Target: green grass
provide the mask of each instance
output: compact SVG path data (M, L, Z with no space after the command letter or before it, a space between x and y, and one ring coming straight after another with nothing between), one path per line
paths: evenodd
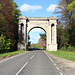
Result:
M27 52L23 50L18 50L20 51L17 51L5 53L0 54L0 58L3 57L11 56L18 55L16 54Z
M50 53L57 56L70 60L75 61L75 52L71 52L61 51L55 51L57 52L53 51L49 51L49 53Z

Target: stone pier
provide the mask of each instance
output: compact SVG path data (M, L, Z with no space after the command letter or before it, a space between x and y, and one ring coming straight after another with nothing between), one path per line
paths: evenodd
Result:
M54 16L48 17L33 17L19 16L18 21L18 32L19 36L18 43L18 49L21 50L26 50L27 49L28 41L28 35L30 31L34 28L42 28L46 33L46 39L47 37L46 44L46 50L51 51L57 51L57 22L58 18Z

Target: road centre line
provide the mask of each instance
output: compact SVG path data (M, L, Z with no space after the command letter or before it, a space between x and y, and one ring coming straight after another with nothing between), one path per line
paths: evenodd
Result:
M30 58L31 60L34 56L34 55Z
M60 71L60 75L64 75L61 73Z
M17 75L21 72L28 63L27 61L24 65L16 74Z
M57 70L60 70L58 69L60 68L56 67Z
M34 57L29 58L32 59Z
M55 62L54 65L55 66L56 66Z
M25 64L16 74L17 75L23 70L28 63L27 61ZM32 59L36 53L30 58L31 59Z
M31 60L36 54L36 53L30 58Z

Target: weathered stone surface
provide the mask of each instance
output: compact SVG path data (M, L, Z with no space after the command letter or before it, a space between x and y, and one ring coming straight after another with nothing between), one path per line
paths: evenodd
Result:
M18 30L19 34L19 38L18 45L19 50L20 49L24 48L23 49L25 48L25 51L28 43L28 34L30 31L31 30L34 28L42 28L46 33L47 37L45 38L47 38L46 45L46 49L50 51L57 51L57 32L56 27L58 18L54 16L48 17L29 17L23 16L19 16L18 20L19 22L19 32ZM22 34L24 36L22 37ZM25 39L21 39L23 38L24 38Z

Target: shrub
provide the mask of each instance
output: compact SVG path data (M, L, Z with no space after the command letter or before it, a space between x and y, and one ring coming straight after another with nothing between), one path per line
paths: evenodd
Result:
M66 51L66 46L63 46L61 49L61 50Z
M11 39L7 39L5 35L1 34L0 39L0 51L1 53L11 51L11 50L14 45L13 41Z
M63 51L68 51L75 52L75 47L70 45L68 47L64 46L60 49Z
M69 45L67 49L67 51L73 51L74 52L75 51L75 47Z

